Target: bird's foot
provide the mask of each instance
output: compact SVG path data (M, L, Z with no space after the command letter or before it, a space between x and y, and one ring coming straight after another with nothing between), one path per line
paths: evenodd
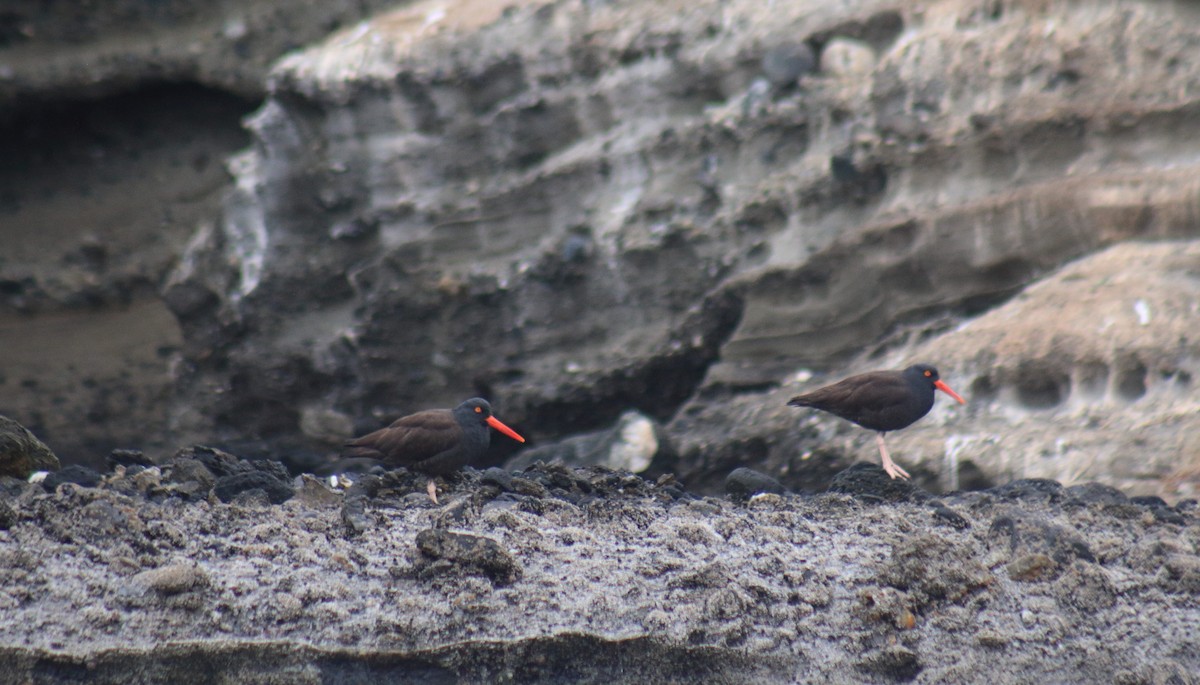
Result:
M435 506L439 504L437 496L437 488L436 481L431 478L427 483L427 492L430 498Z
M909 480L912 477L901 467L888 458L883 463L883 467L886 473L893 479Z
M894 463L889 454L882 433L877 433L876 439L880 454L883 468L888 475L893 479L899 478L903 480L907 480L911 477L905 470Z

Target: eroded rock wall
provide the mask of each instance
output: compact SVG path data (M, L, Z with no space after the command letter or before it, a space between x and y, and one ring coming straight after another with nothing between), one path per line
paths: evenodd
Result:
M168 431L168 402L173 384L172 361L183 342L179 324L161 296L164 283L197 228L216 222L229 181L225 158L251 142L240 122L264 98L267 67L284 53L359 19L379 2L117 2L100 3L6 3L0 11L0 413L13 416L52 443L65 460L100 465L113 447L142 447L163 458L176 447Z
M817 379L931 353L970 384L1009 363L996 355L967 368L944 348L920 346L987 312L1070 261L1129 240L1189 239L1198 233L1193 136L1198 82L1190 6L1182 3L845 3L835 6L629 2L598 6L565 1L501 7L495 3L417 4L384 15L281 62L271 76L271 100L250 120L256 146L234 164L238 190L221 225L201 232L169 287L187 339L175 427L181 434L247 440L242 449L269 451L280 445L317 463L351 430L371 429L399 414L485 393L509 421L543 442L606 427L630 409L669 423L690 482L712 484L738 463L759 463L784 475L793 487L815 487L846 459L868 455L860 438L833 445L830 432L776 403L800 375ZM980 452L967 466L984 481L1028 472L1029 454L998 461ZM954 450L944 445L909 456L933 482ZM1012 398L984 394L970 417L1003 415ZM1052 437L1042 428L1023 436L1023 453L1045 450ZM1135 403L1121 411L1153 422L1159 410ZM1165 474L1174 452L1165 454L1147 483ZM981 355L989 341L960 341Z

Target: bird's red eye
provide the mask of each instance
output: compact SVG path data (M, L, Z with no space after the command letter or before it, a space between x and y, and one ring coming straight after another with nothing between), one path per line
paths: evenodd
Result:
M927 369L924 373L924 374L926 377L930 377L932 376L932 372L928 370Z
M475 407L474 410L477 413L482 413L482 408L480 407Z

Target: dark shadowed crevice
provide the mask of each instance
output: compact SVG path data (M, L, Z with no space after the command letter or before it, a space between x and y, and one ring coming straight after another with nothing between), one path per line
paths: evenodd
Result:
M584 381L568 392L558 392L548 401L533 397L525 399L525 420L531 425L553 426L557 435L594 430L612 423L626 410L636 409L661 421L668 421L683 403L693 396L702 383L710 365L719 359L719 350L740 323L744 302L734 290L726 290L709 298L698 313L680 327L678 351L652 357Z
M27 101L0 116L0 298L0 378L0 412L40 424L41 437L53 443L64 462L98 465L114 447L153 447L166 442L167 405L162 400L169 388L172 351L180 348L180 327L159 290L199 224L212 223L220 211L221 195L229 180L224 160L251 143L241 121L258 103L215 89L184 82L147 83L106 97ZM176 297L175 303L203 310L207 305L205 293L191 293L191 299ZM26 378L37 378L37 388L21 384ZM69 329L72 344L64 344L62 331Z
M50 685L85 681L98 684L168 682L183 685L220 681L257 682L277 680L283 673L305 673L327 683L409 682L433 684L466 682L787 682L788 665L779 659L748 655L739 650L702 644L683 645L649 637L613 638L575 633L508 641L470 641L424 650L350 649L324 649L297 643L223 641L171 643L151 649L115 649L78 656L12 647L0 648L0 668L17 678Z

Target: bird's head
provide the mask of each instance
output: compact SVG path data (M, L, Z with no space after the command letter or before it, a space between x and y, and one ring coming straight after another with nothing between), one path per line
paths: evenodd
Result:
M935 389L940 390L949 395L961 404L966 404L965 400L948 386L945 382L941 381L939 373L937 369L931 365L927 364L916 364L907 368L905 372L908 376L917 378L921 382L928 383Z
M481 398L473 398L461 403L454 412L473 417L514 440L524 443L525 439L494 416L489 402Z

